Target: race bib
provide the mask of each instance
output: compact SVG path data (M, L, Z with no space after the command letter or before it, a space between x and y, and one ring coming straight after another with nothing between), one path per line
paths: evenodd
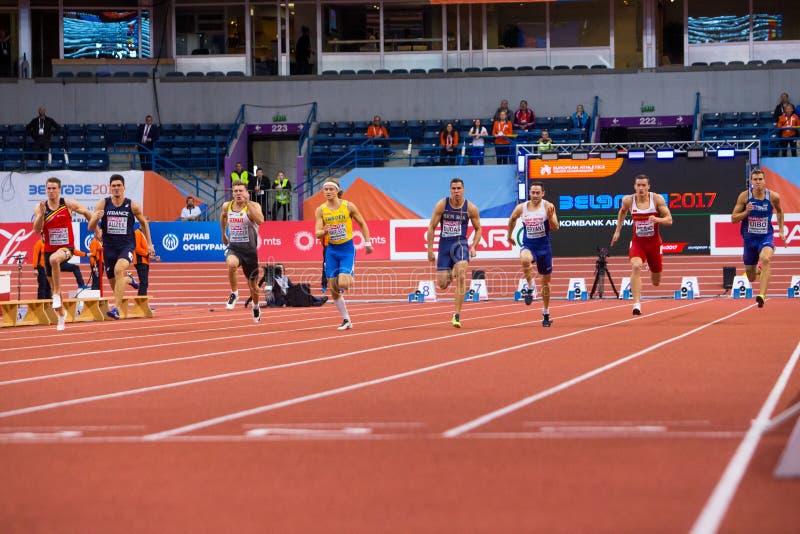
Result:
M119 235L126 235L128 232L128 218L123 216L113 216L107 215L107 228L106 230L108 234Z
M747 229L748 233L757 234L767 234L770 228L769 219L764 217L754 217L750 216L748 219L748 224Z
M69 233L67 228L53 228L48 230L48 235L50 245L69 245Z
M347 228L345 224L341 223L330 225L328 232L331 241L344 241L348 239L347 232Z
M537 218L526 218L524 221L524 225L526 233L526 237L530 239L540 238L546 236L546 232L545 219Z
M245 243L249 241L249 237L247 231L247 227L245 224L243 219L237 218L233 220L229 217L229 240L233 243Z
M635 221L635 232L637 237L651 237L655 235L655 225L652 221L646 220L642 220L640 221Z
M461 221L443 221L443 223L440 238L446 238L461 237Z

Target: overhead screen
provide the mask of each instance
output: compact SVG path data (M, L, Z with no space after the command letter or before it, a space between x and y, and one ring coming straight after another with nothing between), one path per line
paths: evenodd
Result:
M147 58L151 57L150 35L150 17L148 11L131 10L133 11L64 11L64 58L107 58L124 59Z
M528 179L544 182L545 198L555 204L562 228L552 237L554 255L585 256L594 253L597 247L608 247L615 228L617 215L622 197L634 192L634 177L640 174L647 174L651 180L651 191L663 196L673 216L674 226L661 228L665 253L710 254L710 215L715 214L729 214L733 209L738 195L746 186L747 158L743 156L722 160L714 158L695 160L680 158L665 160L646 159L642 161L589 159L585 161L561 160L550 162L529 160ZM629 215L620 240L610 251L612 255L626 255L631 234Z

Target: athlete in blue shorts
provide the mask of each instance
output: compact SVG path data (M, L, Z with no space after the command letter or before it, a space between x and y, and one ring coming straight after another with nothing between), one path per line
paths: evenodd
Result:
M523 232L520 245L521 249L520 257L525 278L529 288L524 291L524 300L526 305L531 305L533 298L533 271L532 264L535 259L542 284L543 317L542 326L547 327L552 325L549 310L549 305L551 293L552 255L550 232L559 230L559 223L555 211L555 206L548 201L544 200L544 190L542 182L532 182L529 191L529 201L516 206L509 219L508 228L508 239L511 244L515 244L513 233L518 219L522 217Z
M322 189L326 202L317 208L315 214L316 224L315 229L316 237L326 243L325 260L325 270L334 303L342 316L343 321L337 330L349 330L353 327L342 292L350 287L353 281L355 252L352 223L353 219L359 224L368 254L373 252L368 227L354 203L342 199L342 191L337 180L329 178L323 185Z
M461 328L460 314L466 291L466 269L470 258L475 257L477 246L481 238L481 226L478 208L464 197L464 183L460 178L453 178L450 183L450 196L439 201L433 211L427 233L427 255L430 262L436 261L436 257L433 250L435 229L440 225L439 250L437 265L437 287L442 290L446 289L455 277L456 280L455 295L455 312L450 323L457 328ZM467 227L471 220L474 231L472 246L467 243Z
M733 223L741 222L740 232L743 238L743 259L747 277L752 283L759 277L759 294L755 297L759 308L764 307L771 271L771 259L774 253L772 217L773 208L777 215L778 234L785 247L784 216L780 203L780 197L776 192L766 189L765 173L759 169L753 169L750 176L750 186L747 190L740 193L731 217ZM760 261L761 267L760 277L757 273L757 266Z

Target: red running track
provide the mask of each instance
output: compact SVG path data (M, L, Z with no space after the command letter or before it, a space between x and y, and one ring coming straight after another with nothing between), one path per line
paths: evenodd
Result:
M465 304L461 331L448 325L453 303L417 304L352 302L349 307L356 328L338 333L336 308L266 309L261 324L254 325L244 309L210 312L207 306L158 307L156 318L68 326L63 334L42 326L0 330L0 525L4 532L689 532L793 532L800 526L800 480L776 480L771 476L796 417L767 431L768 421L800 401L800 336L794 320L800 301L775 297L759 310L749 301L718 299L647 301L643 317L631 317L629 303L612 300L553 303L553 328L540 327L539 302L529 307L508 300ZM735 452L752 447L742 462Z

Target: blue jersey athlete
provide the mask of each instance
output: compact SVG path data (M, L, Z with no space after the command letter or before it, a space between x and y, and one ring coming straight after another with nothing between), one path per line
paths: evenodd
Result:
M322 191L326 202L317 208L315 213L316 225L316 237L326 243L325 258L325 273L332 295L333 301L344 320L337 330L349 330L353 327L342 292L350 287L353 280L354 270L355 248L353 241L352 221L355 220L360 226L367 253L372 253L373 249L370 239L368 227L354 203L341 199L343 193L337 180L329 178L323 185Z
M766 189L765 173L759 169L753 169L750 176L750 186L747 191L741 191L731 217L733 223L740 222L744 248L743 257L746 275L752 283L759 277L759 294L755 297L759 308L764 307L771 271L771 259L774 253L772 217L773 209L776 213L779 237L785 242L784 225L784 215L781 208L779 195L773 191ZM761 263L761 274L757 274L757 264Z
M508 239L511 244L515 244L513 233L517 219L522 218L523 232L522 236L520 257L525 278L528 284L529 288L533 288L533 271L532 264L535 259L542 286L543 316L542 326L549 327L552 323L549 312L549 306L551 291L550 285L552 270L552 250L549 232L559 230L559 224L553 204L543 199L544 195L544 190L542 182L533 182L530 187L528 202L517 205L511 214L508 225ZM533 297L533 289L526 289L524 293L524 300L526 305L531 305Z
M427 233L427 250L428 260L432 262L436 259L433 251L434 237L436 227L440 225L439 250L437 266L437 286L442 290L447 288L455 277L456 280L455 295L455 312L450 323L457 328L461 328L460 314L466 290L466 270L469 260L476 255L476 249L481 237L481 226L478 208L464 197L464 183L460 178L453 178L450 183L450 196L439 201L433 211ZM467 227L471 220L474 230L472 243L470 246L467 239Z

